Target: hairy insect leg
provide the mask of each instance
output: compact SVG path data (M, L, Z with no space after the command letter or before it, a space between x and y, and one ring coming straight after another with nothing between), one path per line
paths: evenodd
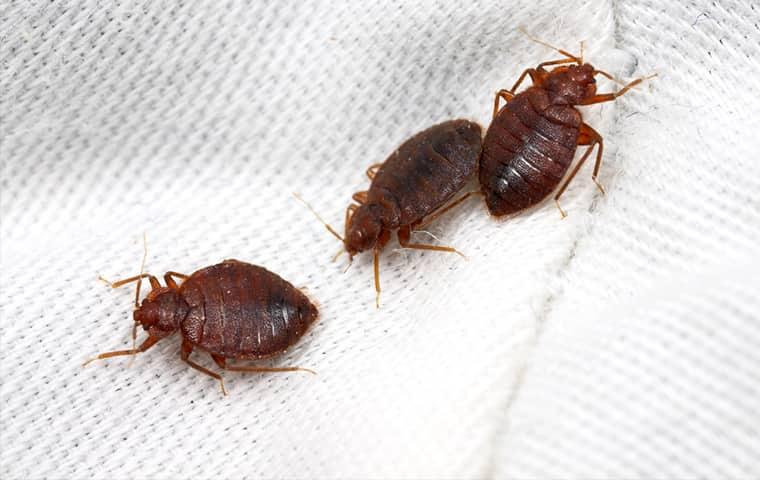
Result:
M373 180L378 170L383 164L381 163L371 165L366 171L366 174L369 179Z
M224 395L228 395L227 394L222 376L202 366L197 364L189 359L190 353L192 352L193 348L192 344L191 344L185 340L183 340L181 348L181 359L191 367L194 369L212 377L219 381L221 389Z
M603 141L601 135L592 128L586 124L582 124L580 130L579 145L588 145L588 147L571 172L563 182L554 197L555 203L561 214L562 218L566 217L566 212L560 207L559 199L586 160L589 156L595 145L599 145L596 161L592 177L598 188L604 193L604 189L596 179L601 163L603 147Z
M228 365L225 357L215 355L211 355L216 364L221 368L228 371L249 372L259 373L276 372L281 372L304 371L316 375L315 371L301 367L264 367L250 366Z
M365 204L367 201L368 195L368 191L360 191L362 192L357 192L353 194L352 199L361 205Z
M483 193L479 191L470 191L448 205L439 209L426 217L418 224L414 226L414 230L419 230L419 229L428 225L447 212L460 204L473 195L483 195Z
M126 350L111 351L99 354L95 357L88 359L83 363L83 367L96 360L111 358L118 356L133 355L144 352L155 344L160 339L156 337L150 336L138 347Z
M173 277L179 278L184 281L191 277L187 275L176 272L171 271L164 274L165 282L169 288L175 289L179 288Z
M466 259L467 257L462 253L452 247L413 243L409 243L411 232L409 225L398 229L398 237L399 243L402 248L438 251L453 253L455 253Z
M511 91L504 89L497 91L494 101L494 106L492 118L495 118L499 110L499 101L502 97L507 103L513 98L515 94Z
M618 91L613 93L598 94L580 103L580 105L589 105L611 101L612 101L621 96L635 86L649 79L656 77L657 73L652 75L638 78L630 82Z

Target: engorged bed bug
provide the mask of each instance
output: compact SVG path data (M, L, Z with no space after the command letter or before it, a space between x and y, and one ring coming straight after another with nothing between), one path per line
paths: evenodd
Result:
M511 89L497 92L494 102L493 120L486 133L480 163L479 180L489 212L495 216L511 214L537 204L557 189L554 199L562 217L566 215L559 202L560 197L597 144L598 148L592 179L603 194L604 189L597 179L602 160L603 144L601 135L584 122L577 107L612 101L649 77L635 79L616 92L600 94L596 92L595 75L599 74L617 82L611 75L583 62L582 43L580 58L531 37L535 41L556 50L567 58L540 63L537 67L525 70ZM575 167L562 183L579 145L589 145ZM519 93L515 92L526 76L530 76L534 85ZM508 103L499 110L499 101L502 97ZM549 72L543 67L562 64Z
M379 306L380 285L379 280L379 253L390 240L392 230L397 230L398 241L402 248L440 251L462 254L452 247L414 243L410 242L411 232L431 222L475 192L469 192L450 204L446 205L475 173L481 150L482 136L480 124L465 120L453 120L438 124L418 133L406 141L388 157L384 163L372 165L366 172L371 181L370 188L366 191L355 193L352 198L356 203L347 207L345 219L345 236L340 235L325 222L327 229L341 241L351 260L356 253L372 250L374 257L374 278L376 293L376 306Z
M317 308L304 293L277 275L261 267L235 260L226 260L219 264L203 268L189 276L170 271L164 275L166 286L162 287L157 278L149 274L142 274L109 284L114 288L138 281L135 303L133 341L139 324L148 332L148 337L136 348L103 353L87 361L85 365L94 360L144 352L162 339L178 331L182 338L181 359L193 368L218 380L224 395L226 391L221 375L197 364L188 358L195 348L206 351L221 369L234 371L259 372L313 371L298 367L273 368L269 367L229 365L228 360L254 360L268 358L281 353L298 341L318 316ZM149 278L152 289L145 299L139 304L140 283L143 278ZM176 283L175 278L182 280L181 285Z

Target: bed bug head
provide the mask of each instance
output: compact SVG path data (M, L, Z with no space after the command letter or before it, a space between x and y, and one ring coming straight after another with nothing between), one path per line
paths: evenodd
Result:
M133 315L135 324L140 325L148 332L151 337L162 338L174 333L179 327L181 322L187 314L189 307L177 290L166 287L154 287L139 307L134 310Z
M596 82L594 76L597 72L592 65L584 62L583 57L584 42L580 42L580 55L576 56L564 50L560 49L532 36L520 27L521 32L535 42L548 47L560 53L567 58L540 63L530 74L536 84L550 92L553 102L557 104L577 105L596 95ZM548 71L544 68L552 65L561 65Z
M95 360L127 355L133 355L145 351L158 341L176 331L189 310L188 306L180 294L176 285L170 277L170 273L166 275L168 286L162 287L157 278L144 272L144 266L147 255L147 242L144 235L144 253L139 275L114 282L109 281L102 277L98 278L112 288L117 288L131 283L136 282L135 303L133 314L134 322L132 332L132 348L128 350L118 350L102 353L85 361L83 367ZM152 289L145 299L140 303L140 290L143 278L148 278ZM150 334L139 347L136 346L137 330L139 324Z
M545 76L542 86L551 93L551 97L554 103L558 104L577 105L581 104L586 100L592 98L596 95L596 81L594 77L596 73L594 68L591 64L585 63L583 64L566 66L555 68Z
M344 246L350 257L352 257L357 253L373 249L377 244L383 230L382 210L380 204L365 204L357 207L352 215L347 222L345 228L345 235Z
M576 56L532 36L521 27L520 31L534 41L558 52L567 58L540 63L535 69L528 70L535 84L551 92L552 103L570 105L586 105L616 98L643 81L658 76L655 74L637 79L626 84L604 71L595 69L590 63L584 62L583 56L584 42L580 43L580 55ZM613 94L597 95L595 75L601 75L624 87ZM562 65L547 71L544 67L551 65Z

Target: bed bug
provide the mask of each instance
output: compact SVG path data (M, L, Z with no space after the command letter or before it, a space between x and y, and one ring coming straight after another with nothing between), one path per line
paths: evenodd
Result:
M356 193L352 197L355 202L347 208L345 218L345 235L341 236L317 215L331 233L343 242L344 250L349 254L349 261L359 252L372 251L374 256L374 279L376 294L376 306L379 307L380 284L379 277L379 253L389 241L393 230L397 230L398 241L402 248L429 250L462 254L453 247L415 243L410 240L411 232L431 222L445 212L476 192L469 192L450 204L446 205L475 173L481 150L482 137L481 128L477 123L461 119L440 123L416 134L399 146L383 163L373 165L365 172L371 181L370 189Z
M182 337L181 359L193 368L218 380L222 391L226 395L222 376L192 361L189 354L196 348L208 353L222 370L253 372L283 372L300 370L315 373L310 370L298 367L275 368L254 366L230 365L227 360L254 360L268 358L281 353L298 341L318 316L317 308L304 293L277 275L261 267L236 260L226 260L221 263L200 269L190 276L170 271L164 275L166 286L161 286L157 278L145 273L109 284L114 288L138 281L134 309L133 342L140 324L149 336L136 348L102 353L87 361L85 365L95 360L144 352L161 340L178 331ZM147 277L153 290L139 303L140 282Z
M601 135L584 122L577 107L612 101L643 81L654 76L635 79L614 93L597 93L595 75L601 75L617 82L611 75L583 62L582 43L580 58L531 37L532 39L557 51L567 58L540 63L536 68L529 68L522 73L511 90L500 90L495 96L492 122L486 133L479 168L479 180L489 212L496 217L514 213L539 203L557 189L553 199L563 218L567 215L558 202L560 197L597 144L598 146L592 179L603 194L604 189L597 179L602 160L603 142ZM588 146L570 174L566 176L578 145ZM519 93L514 93L528 75L534 85ZM500 98L506 100L506 105L499 109ZM560 65L548 71L544 67Z

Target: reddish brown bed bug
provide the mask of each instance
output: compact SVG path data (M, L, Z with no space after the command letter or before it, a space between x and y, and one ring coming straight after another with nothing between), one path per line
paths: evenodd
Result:
M376 306L379 306L380 285L379 280L379 253L389 241L392 229L396 231L401 248L429 250L462 254L452 247L410 242L411 232L431 222L475 192L470 192L450 204L446 205L475 173L481 150L482 137L481 128L477 123L461 119L441 123L418 133L406 141L388 157L384 163L372 165L366 173L371 181L369 190L354 194L352 198L356 203L347 208L345 218L345 236L340 235L322 220L328 230L342 242L350 261L356 253L372 250L374 257L374 278L376 293Z
M635 79L616 92L597 94L595 76L598 74L617 82L611 75L583 62L582 43L580 58L532 37L530 38L557 51L567 58L540 63L536 68L529 68L522 73L511 90L499 90L494 101L493 120L486 133L480 163L479 180L489 212L495 216L511 214L537 204L556 190L554 200L563 218L567 215L560 206L559 199L595 146L598 145L596 161L591 178L603 194L604 189L597 179L602 160L603 144L601 135L584 122L577 107L611 101L622 95L634 86L653 76ZM570 173L566 176L578 145L589 146ZM514 93L526 77L530 75L533 85L520 93ZM508 103L499 110L499 102L503 98ZM549 71L544 68L552 65L562 65Z
M181 359L193 368L218 380L222 391L226 395L222 376L190 360L190 354L196 348L207 352L221 369L233 371L262 372L313 371L298 367L275 368L254 366L228 365L227 360L258 360L278 355L298 341L318 316L317 308L304 293L277 275L261 267L236 260L226 260L221 263L198 270L190 276L170 271L164 275L166 286L162 287L156 277L145 273L109 284L115 288L137 281L134 316L133 341L139 324L148 332L148 337L136 348L103 353L87 361L85 365L95 360L144 352L162 339L178 331L182 338ZM143 278L148 278L152 289L145 299L139 304L140 283ZM174 278L182 280L179 286Z

